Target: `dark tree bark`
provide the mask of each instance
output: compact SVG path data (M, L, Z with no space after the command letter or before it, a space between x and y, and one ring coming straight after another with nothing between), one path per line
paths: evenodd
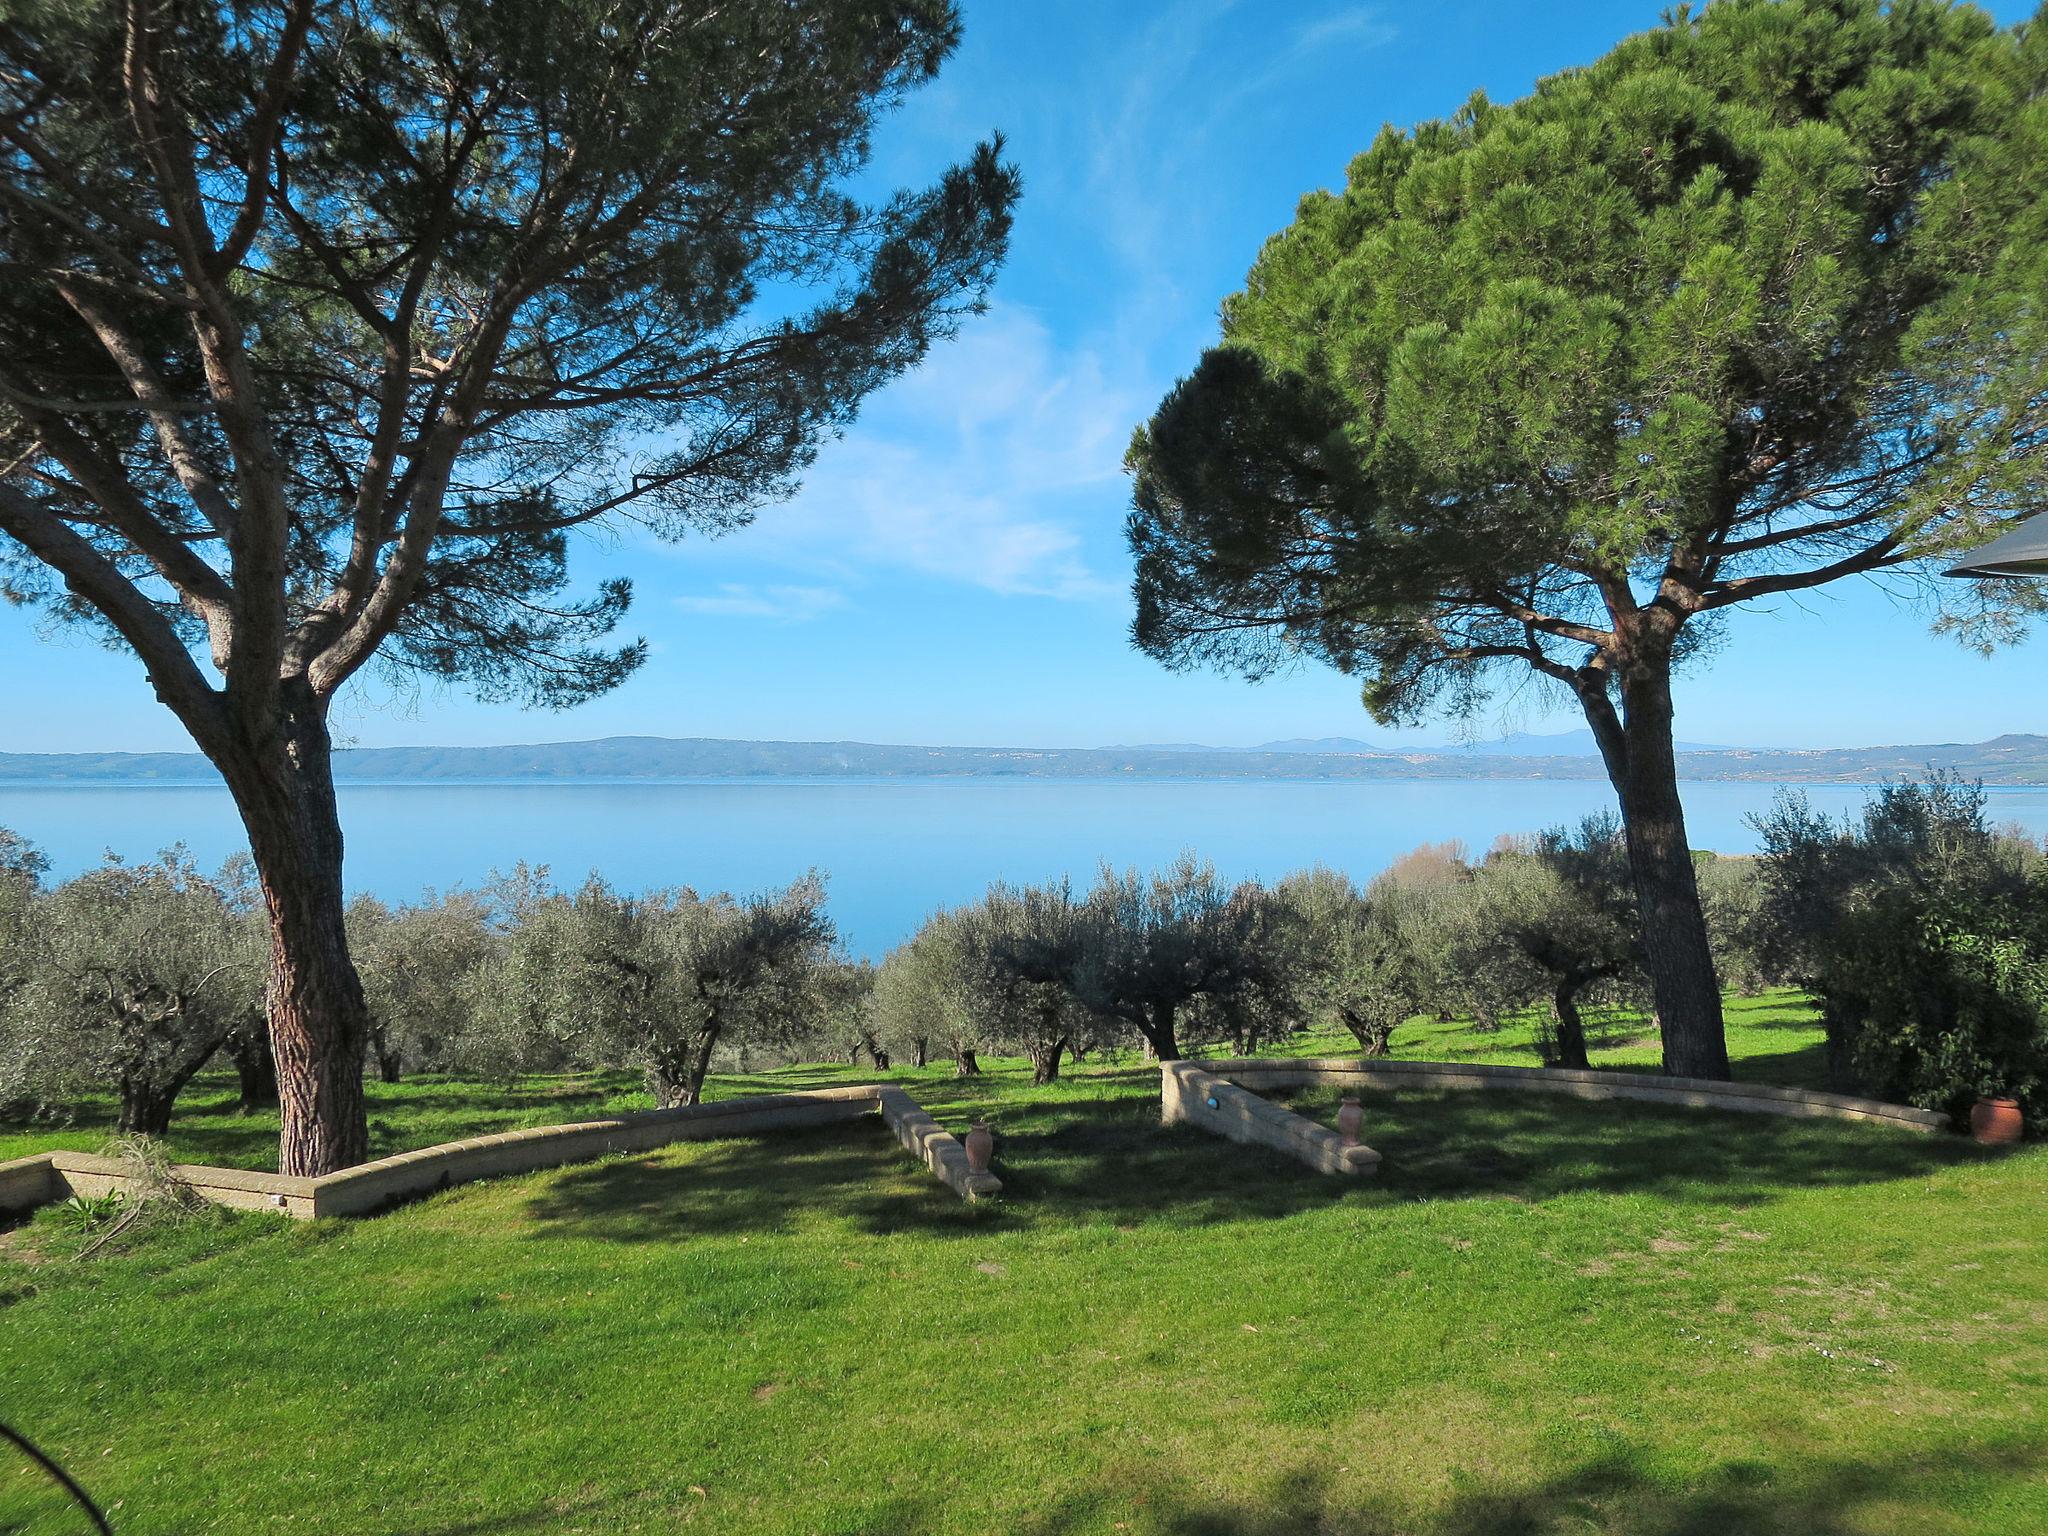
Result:
M679 1064L659 1057L651 1069L657 1106L662 1108L688 1107L702 1102L702 1089L723 1026L713 1022Z
M163 1137L168 1133L175 1097L183 1082L168 1087L160 1083L129 1080L119 1084L119 1105L116 1128L119 1133Z
M260 1029L236 1030L227 1040L226 1049L236 1069L238 1080L237 1113L244 1116L278 1106L279 1096L277 1072L266 1022Z
M1066 1041L1063 1037L1049 1043L1033 1042L1028 1048L1028 1055L1033 1067L1033 1085L1045 1085L1058 1079L1060 1075L1060 1061L1066 1047Z
M1650 979L1662 1045L1663 1069L1669 1075L1719 1080L1730 1078L1720 993L1684 819L1675 760L1669 646L1662 643L1624 669L1621 678L1622 711L1617 713L1602 674L1580 676L1579 697L1621 804L1631 872L1641 921L1644 965Z
M267 1008L280 1104L279 1172L313 1177L361 1162L367 1155L367 1124L362 1078L369 1022L363 989L348 951L344 924L343 843L336 802L324 703L303 682L286 689L287 709L270 740L228 742L212 753L241 813L265 902L273 946Z
M911 1040L912 1058L912 1064L914 1068L922 1069L927 1066L929 1054L929 1041L922 1037L916 1037Z
M970 1048L962 1048L955 1051L956 1077L980 1076L981 1070L979 1066L977 1052Z
M116 1132L163 1138L168 1132L176 1099L195 1074L213 1057L224 1039L224 1032L208 1040L193 1042L167 1065L158 1064L151 1070L123 1071L117 1081L118 1106Z
M1183 1056L1177 1040L1177 1008L1173 1002L1162 1001L1141 1012L1138 1024L1150 1057L1160 1062L1179 1061Z
M387 1084L395 1084L402 1081L402 1051L391 1043L386 1032L380 1025L371 1029L370 1050L376 1062L380 1081Z
M1582 1017L1577 1005L1577 994L1588 978L1577 975L1569 975L1558 979L1555 989L1554 1002L1557 1018L1553 1066L1584 1070L1590 1070Z
M1340 1018L1361 1046L1362 1054L1368 1057L1383 1057L1388 1055L1393 1025L1346 1008L1340 1010Z

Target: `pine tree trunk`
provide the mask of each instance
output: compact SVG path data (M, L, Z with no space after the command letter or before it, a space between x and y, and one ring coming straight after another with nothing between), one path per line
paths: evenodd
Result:
M1580 695L1621 805L1629 859L1642 927L1645 966L1650 978L1661 1039L1664 1071L1670 1075L1720 1080L1730 1077L1720 993L1684 821L1676 771L1668 655L1644 661L1623 672L1622 714L1618 721L1605 691Z
M273 945L267 1003L281 1117L278 1169L289 1176L319 1176L359 1163L367 1157L367 1126L362 1077L369 1022L361 984L348 952L343 915L343 845L333 784L330 741L320 706L302 683L290 690L274 740L239 744L215 757L241 814L264 898Z

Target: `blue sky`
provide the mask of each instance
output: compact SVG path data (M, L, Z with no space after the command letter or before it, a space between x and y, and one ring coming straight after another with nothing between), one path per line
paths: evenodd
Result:
M456 693L407 694L374 682L337 703L337 734L359 744L510 742L623 734L975 744L1252 743L1277 737L1343 735L1417 743L1445 739L1444 727L1394 734L1371 724L1349 680L1320 667L1265 682L1170 674L1131 650L1121 455L1130 431L1216 334L1216 307L1307 189L1334 185L1379 126L1450 114L1477 87L1505 100L1656 20L1657 3L1301 3L968 0L966 42L941 79L888 124L877 142L877 178L916 185L998 127L1027 178L1011 256L988 313L870 405L847 438L826 448L800 497L725 539L664 546L626 537L584 551L583 574L630 573L638 591L628 628L654 645L644 670L613 696L562 715L479 705ZM1985 662L1927 633L1927 615L1864 584L1741 615L1709 666L1680 684L1680 734L1693 741L1792 746L1964 740L2048 727L2039 642ZM176 749L186 743L133 662L74 634L44 635L31 615L0 610L0 750ZM1525 690L1481 729L1567 730L1580 722L1551 698ZM2010 23L2023 7L1991 7Z

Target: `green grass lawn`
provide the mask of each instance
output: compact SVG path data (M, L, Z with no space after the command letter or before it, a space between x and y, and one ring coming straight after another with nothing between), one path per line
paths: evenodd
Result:
M1325 1179L1288 1160L1157 1122L1157 1075L1126 1062L1037 1091L1013 1064L964 1082L939 1069L891 1074L950 1126L985 1113L1000 1127L1001 1202L963 1205L869 1121L753 1140L703 1143L460 1188L373 1219L302 1224L260 1216L206 1217L85 1263L54 1212L0 1239L0 1413L76 1468L126 1533L279 1532L462 1536L520 1532L1342 1533L2028 1533L2048 1528L2048 1147L2006 1155L1875 1127L1499 1094L1373 1093L1365 1137L1387 1157L1377 1182ZM611 1078L492 1087L443 1081L374 1090L381 1148L629 1105L631 1084ZM1814 1031L1790 999L1741 1014L1730 1036L1750 1075L1806 1082ZM184 1116L179 1154L260 1164L264 1126L220 1114ZM75 1532L30 1477L0 1460L0 1532ZM1527 1061L1526 1038L1415 1027L1399 1054ZM860 1080L873 1070L812 1066L717 1082L720 1094ZM1600 1059L1627 1059L1618 1024Z

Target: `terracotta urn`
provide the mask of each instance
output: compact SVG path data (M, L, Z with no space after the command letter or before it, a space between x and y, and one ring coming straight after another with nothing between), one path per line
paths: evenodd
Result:
M988 1171L991 1162L994 1142L990 1129L985 1122L975 1122L964 1140L964 1144L970 1171L978 1173Z
M1341 1102L1337 1117L1337 1128L1345 1146L1359 1145L1359 1131L1363 1114L1361 1102L1357 1097L1346 1097Z
M1981 1145L2011 1145L2020 1141L2023 1131L2023 1115L2016 1099L2001 1097L1985 1097L1978 1100L1971 1110L1970 1122L1973 1139Z

